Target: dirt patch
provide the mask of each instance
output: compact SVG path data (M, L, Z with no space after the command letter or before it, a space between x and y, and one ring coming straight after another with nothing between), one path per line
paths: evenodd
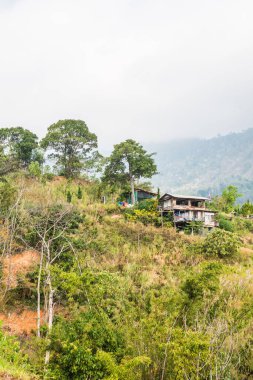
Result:
M0 379L3 380L18 380L18 378L16 377L12 377L14 376L4 373L0 373Z
M249 258L253 256L253 250L250 248L245 247L241 247L240 250L240 251L244 258Z
M29 250L27 250L19 254L11 255L3 258L3 279L5 283L8 288L16 288L18 281L18 277L27 273L33 269L39 262L40 258L38 252Z
M111 219L118 219L122 218L122 215L117 214L113 214L112 216L111 214Z
M24 311L16 312L9 312L8 314L0 313L0 319L3 323L3 328L11 333L11 334L22 335L22 334L27 335L31 334L32 330L36 330L37 316L37 312L32 310L22 310ZM41 312L41 319L43 322L43 316Z

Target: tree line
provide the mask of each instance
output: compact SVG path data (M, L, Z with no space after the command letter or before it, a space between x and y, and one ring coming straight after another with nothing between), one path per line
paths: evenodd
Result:
M81 120L60 120L49 127L46 135L40 142L38 136L30 131L21 127L7 128L0 129L0 176L19 169L29 169L33 173L40 173L45 162L45 154L54 161L57 174L65 176L67 178L76 178L85 173L87 174L91 170L98 172L102 172L102 180L112 185L118 185L122 186L127 185L131 188L132 199L132 203L135 204L134 193L134 188L135 182L141 178L150 178L157 173L157 168L153 158L154 153L149 154L141 144L131 139L127 140L115 145L110 157L105 158L98 152L98 143L96 134L91 132L85 122Z
M19 170L27 170L37 178L44 172L46 174L50 171L50 167L46 164L46 158L53 160L56 173L70 179L78 178L82 175L87 175L93 172L100 173L102 182L110 185L113 189L118 188L127 188L131 193L131 203L135 204L134 188L136 183L143 178L150 178L157 173L157 167L154 158L154 153L148 153L141 144L131 139L128 139L118 144L114 145L114 149L109 157L103 157L98 150L98 142L96 134L91 132L85 122L81 120L76 120L69 119L65 120L60 120L48 127L46 136L39 141L38 136L29 130L20 127L4 128L0 128L0 178L6 174ZM235 186L231 185L224 189L222 195L214 197L211 204L212 208L218 211L227 212L235 211L244 216L253 215L253 205L248 201L240 208L235 205L237 198L241 196Z

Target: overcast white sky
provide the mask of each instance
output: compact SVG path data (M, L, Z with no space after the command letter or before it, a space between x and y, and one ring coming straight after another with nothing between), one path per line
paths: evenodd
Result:
M102 149L109 149L112 144L127 138L134 138L145 143L183 137L207 137L253 127L253 0L73 0L0 0L0 127L19 125L31 129L43 137L48 126L59 119L74 118L85 120L91 131L97 133Z

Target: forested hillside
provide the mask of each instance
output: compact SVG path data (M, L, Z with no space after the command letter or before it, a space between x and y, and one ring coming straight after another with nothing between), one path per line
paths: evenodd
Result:
M156 159L158 166L159 174L154 180L157 186L166 191L170 190L182 194L187 193L205 195L211 194L214 195L220 193L225 186L232 184L238 187L243 196L242 200L253 199L253 166L252 162L253 150L253 128L240 133L232 133L227 135L205 140L197 139L181 140L149 146L151 150L157 152Z
M0 232L1 236L1 284L0 317L3 321L3 331L0 335L0 372L14 379L108 379L112 380L219 379L252 379L253 368L252 345L253 311L253 264L253 222L237 219L233 221L234 228L240 235L240 245L235 234L221 230L221 237L205 238L178 234L171 226L157 227L146 219L142 222L127 219L123 210L109 200L107 205L100 204L101 185L97 182L89 182L81 180L67 180L63 177L58 177L42 182L21 173L8 176L7 181L0 185L2 205Z
M201 220L190 220L180 232L176 230L172 213L163 216L158 207L158 199L136 200L134 189L139 182L151 178L158 171L154 157L132 138L115 145L111 157L103 158L98 151L97 136L90 132L83 120L61 120L49 127L46 135L40 142L35 134L20 127L0 129L0 374L0 378L15 380L49 379L64 380L183 380L187 379L244 380L253 379L252 333L253 329L253 203L247 202L239 207L235 204L239 194L236 186L230 185L208 205L214 210L219 227L210 232L205 228ZM130 190L132 206L120 200ZM54 171L44 163L47 156L54 160ZM99 170L102 174L96 179L93 174Z

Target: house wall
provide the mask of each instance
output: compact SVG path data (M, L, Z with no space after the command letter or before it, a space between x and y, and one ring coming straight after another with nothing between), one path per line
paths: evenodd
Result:
M166 200L165 200L163 204L163 207L166 208L173 206L172 205L172 200L170 199Z
M210 212L206 212L205 215L205 223L209 224L210 222L210 224L214 222L214 213Z

